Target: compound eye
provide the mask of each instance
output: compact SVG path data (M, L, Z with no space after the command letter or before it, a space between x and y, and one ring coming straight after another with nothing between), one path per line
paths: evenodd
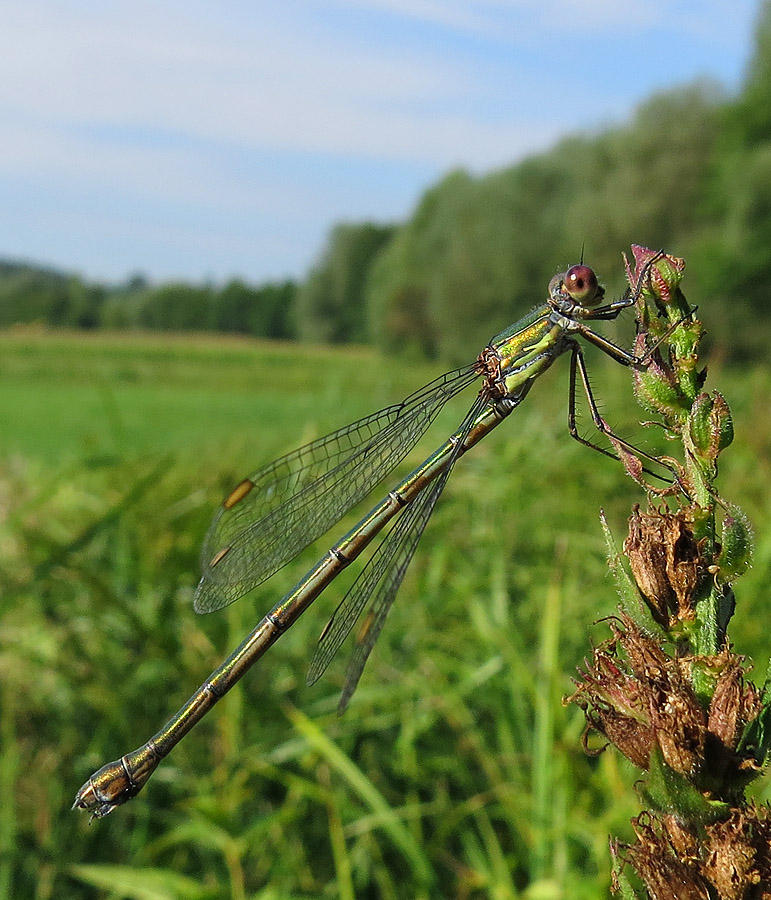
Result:
M566 272L564 278L564 289L569 296L581 306L592 306L601 300L604 293L600 287L595 274L592 269L584 265L575 265Z

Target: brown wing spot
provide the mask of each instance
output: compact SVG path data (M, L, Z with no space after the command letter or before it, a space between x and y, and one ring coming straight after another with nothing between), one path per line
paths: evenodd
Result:
M223 501L223 507L227 510L232 508L243 499L251 491L254 486L254 482L248 478L241 481Z
M232 548L230 546L226 546L217 552L210 562L208 567L213 568L220 563L225 556L229 553Z
M355 642L358 645L362 644L366 639L369 632L374 622L374 611L370 610L366 616L356 635Z

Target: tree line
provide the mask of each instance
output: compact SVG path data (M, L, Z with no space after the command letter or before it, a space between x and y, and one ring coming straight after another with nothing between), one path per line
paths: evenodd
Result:
M688 293L709 304L712 338L743 357L765 354L771 332L764 313L771 276L771 0L764 0L756 25L753 51L743 84L736 96L727 96L716 84L700 82L657 94L640 106L628 124L567 138L548 151L479 178L461 170L451 172L426 191L408 221L396 225L340 224L331 231L324 252L303 281L252 285L236 279L221 287L174 283L151 285L138 276L117 287L86 283L78 277L18 264L0 263L0 326L33 321L84 328L131 328L226 331L271 338L378 344L384 351L462 360L496 332L542 300L550 275L577 260L582 251L611 292L624 289L620 251L633 242L664 249L688 259Z
M0 327L23 323L42 323L53 327L125 329L146 329L170 331L215 331L246 334L277 339L290 339L296 336L294 313L298 285L291 281L254 286L236 278L221 287L175 282L152 285L142 276L133 276L123 284L115 286L88 283L78 276L22 263L0 262Z

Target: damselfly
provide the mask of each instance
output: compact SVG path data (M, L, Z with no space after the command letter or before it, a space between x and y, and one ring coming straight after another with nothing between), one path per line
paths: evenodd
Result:
M625 366L645 366L648 357L636 357L591 329L589 322L614 319L636 300L632 292L603 306L604 292L590 267L580 264L551 279L546 302L493 338L472 365L446 373L398 403L314 441L264 467L243 481L225 498L205 539L202 555L203 574L193 602L198 613L220 609L252 590L334 525L399 464L451 398L481 378L481 388L458 429L398 485L315 564L157 734L142 747L99 769L79 790L74 805L100 818L136 795L166 755L308 607L330 583L393 519L394 523L344 597L322 633L310 667L308 682L313 683L324 671L366 606L370 607L357 636L340 703L343 709L354 691L427 522L457 460L520 405L537 378L562 354L570 352L569 431L574 438L612 457L613 453L579 435L576 425L576 388L580 378L595 426L610 438L615 449L640 455L640 451L612 433L600 415L590 387L579 336Z

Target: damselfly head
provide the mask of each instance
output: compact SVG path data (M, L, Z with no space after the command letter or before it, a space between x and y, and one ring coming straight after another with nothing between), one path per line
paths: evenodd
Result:
M583 308L591 308L598 305L604 297L604 290L599 283L593 270L586 265L581 264L570 267L566 272L554 276L549 283L549 296L560 305L560 301L571 303Z

